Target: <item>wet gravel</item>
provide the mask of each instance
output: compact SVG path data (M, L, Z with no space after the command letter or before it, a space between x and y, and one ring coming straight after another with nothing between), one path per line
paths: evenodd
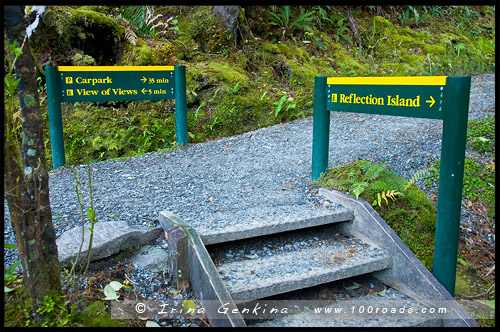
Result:
M158 225L159 212L166 209L195 226L219 227L230 224L271 217L275 219L287 214L297 216L309 214L322 206L323 201L310 186L312 134L312 117L261 129L237 136L191 145L171 151L150 153L124 160L113 160L91 164L94 203L99 221L124 220L131 224ZM386 163L388 168L408 178L440 157L442 121L434 120L338 112L331 112L329 167L335 167L361 159ZM64 167L50 173L49 187L54 227L58 236L67 230L79 225L79 207L74 189L73 168ZM495 74L484 74L473 77L472 82L469 118L482 118L495 113ZM5 222L4 243L15 243L7 206L4 204ZM82 187L84 203L89 204L86 164L77 167L82 181L87 182ZM5 266L9 266L18 259L17 251L4 249ZM148 276L138 276L138 282L148 280ZM437 188L429 188L430 193Z

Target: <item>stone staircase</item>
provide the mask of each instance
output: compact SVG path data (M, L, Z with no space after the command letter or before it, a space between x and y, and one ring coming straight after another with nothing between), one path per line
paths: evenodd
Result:
M282 233L253 240L239 241L231 245L219 245L215 248L208 248L215 263L216 268L231 296L235 302L247 302L322 284L384 269L390 267L391 259L384 252L353 237L345 237L340 234L336 237L328 231L330 227L322 226L290 232ZM226 253L235 251L243 247L248 254L240 254L236 256ZM262 243L277 249L263 251ZM235 249L226 249L231 246Z
M204 306L212 326L270 326L279 327L312 326L316 327L335 326L477 326L468 315L382 220L370 206L340 193L322 190L321 194L331 201L342 205L334 204L335 209L320 207L321 213L316 217L235 226L231 229L205 230L195 229L168 211L160 212L160 224L168 234L169 250L175 251L177 255L171 255L170 266L174 271L183 270L182 277L177 279L178 287L191 286ZM424 307L427 312L418 314L406 312L409 308L420 313ZM436 313L438 308L446 307L446 312ZM327 314L327 308L340 312Z

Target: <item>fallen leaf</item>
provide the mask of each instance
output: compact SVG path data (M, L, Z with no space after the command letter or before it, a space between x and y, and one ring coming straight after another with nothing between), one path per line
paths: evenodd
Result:
M344 286L345 289L352 290L356 289L362 286L361 285L361 284L354 282L353 281L353 285L348 287L346 287Z
M195 312L197 308L196 305L193 300L191 300L185 299L183 302L183 306L184 310L190 314L190 315L194 315Z
M382 297L385 297L386 295L386 288L384 285L384 289L381 291L376 294Z

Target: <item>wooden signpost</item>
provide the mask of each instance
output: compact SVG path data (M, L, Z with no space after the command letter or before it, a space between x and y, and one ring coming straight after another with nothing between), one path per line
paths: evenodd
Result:
M433 271L434 277L454 296L456 273L458 236L460 221L468 114L470 91L470 77L423 76L423 77L316 77L315 82L313 120L312 180L317 180L328 167L330 115L329 111L341 111L411 117L438 119L443 120L443 128L440 167Z
M187 115L185 66L179 66L50 66L46 66L47 95L51 144L54 170L65 164L64 142L61 109L61 102L92 102L138 100L164 100L175 99L176 136L178 144L187 145Z

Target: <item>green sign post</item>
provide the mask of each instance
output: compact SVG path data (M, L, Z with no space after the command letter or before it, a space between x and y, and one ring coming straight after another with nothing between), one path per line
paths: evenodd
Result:
M175 99L176 135L178 144L187 145L187 116L185 66L57 66L46 66L47 95L51 144L53 160L53 168L55 169L65 164L64 142L61 109L61 102L92 102L138 100L164 100Z
M411 117L439 119L443 120L443 129L440 166L439 185L433 271L435 277L453 296L455 290L458 238L460 221L468 112L470 92L470 77L427 76L429 77L316 77L315 82L313 117L312 176L312 180L318 179L328 166L330 111L341 111Z

